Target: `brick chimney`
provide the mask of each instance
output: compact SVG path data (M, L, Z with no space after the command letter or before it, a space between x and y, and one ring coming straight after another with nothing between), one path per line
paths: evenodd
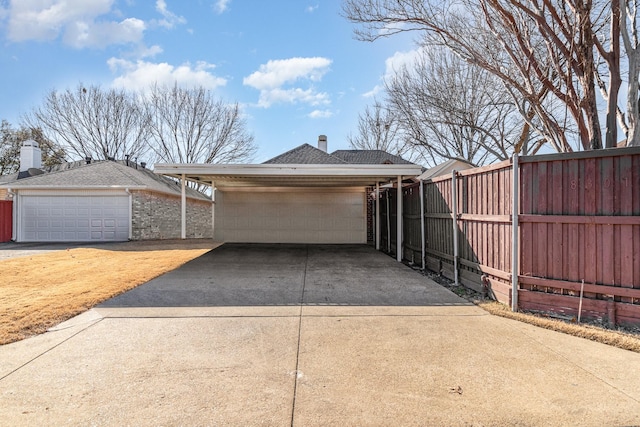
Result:
M318 140L318 149L323 150L321 151L327 152L328 148L327 137L326 135L319 135Z
M33 140L27 140L22 143L20 151L20 167L19 171L23 172L33 168L40 169L42 166L41 151L39 147L37 142Z

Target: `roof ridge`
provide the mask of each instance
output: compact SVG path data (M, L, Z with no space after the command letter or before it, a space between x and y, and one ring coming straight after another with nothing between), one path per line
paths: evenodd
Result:
M263 164L276 164L281 163L281 160L286 159L288 156L306 149L307 150L311 149L313 153L314 152L318 154L329 158L336 162L341 163L347 164L349 163L340 158L335 156L308 143L304 143L300 145L289 150L274 157L263 162Z
M45 168L36 168L44 172L36 175L32 175L17 179L12 182L23 182L44 176L54 175L71 170L76 170L84 167L88 167L92 165L104 162L103 160L97 161L93 161L87 164L82 164L83 161L79 160L76 161L66 162L55 165L49 166ZM64 164L73 164L78 162L78 165L73 167L65 168L57 167Z

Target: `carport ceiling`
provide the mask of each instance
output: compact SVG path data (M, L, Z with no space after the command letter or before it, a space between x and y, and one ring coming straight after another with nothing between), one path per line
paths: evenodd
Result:
M382 183L397 179L398 176L409 177L418 176L422 171L420 166L409 164L389 164L373 165L351 164L347 165L337 164L320 165L314 164L256 164L234 165L199 164L156 164L153 170L157 173L181 179L183 177L188 180L209 184L214 181L216 187L355 187L374 186L378 183Z

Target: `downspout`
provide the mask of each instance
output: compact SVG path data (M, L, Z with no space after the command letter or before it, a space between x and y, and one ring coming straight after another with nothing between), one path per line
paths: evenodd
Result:
M133 219L132 194L129 188L125 188L125 190L128 195L129 200L129 204L128 208L129 210L129 223L128 240L131 241L132 239Z
M513 179L512 188L512 266L511 270L512 284L512 311L518 311L518 292L519 282L518 278L519 272L519 255L520 251L519 242L519 165L517 152L513 154L512 179Z
M422 180L420 180L419 183L420 188L419 193L420 198L421 226L421 252L422 270L425 270L426 248L425 223L425 217L424 194L424 184Z
M454 268L454 277L455 285L459 286L458 267L458 230L457 221L458 217L457 200L457 171L453 169L452 174L452 212L453 234Z
M403 214L402 210L403 206L402 181L402 177L400 174L398 177L397 202L397 232L396 257L398 262L401 262L403 258L403 248L402 244L403 232L402 225L403 227Z
M380 202L379 198L380 194L379 184L380 183L376 182L375 197L376 197L375 208L375 246L376 250L380 251Z
M181 239L186 239L186 178L184 173L181 176Z
M18 210L17 207L18 201L18 197L16 193L10 188L7 189L7 194L11 196L13 202L12 207L12 215L13 219L12 224L12 239L15 243L17 241L18 225L18 221L19 219L17 214Z

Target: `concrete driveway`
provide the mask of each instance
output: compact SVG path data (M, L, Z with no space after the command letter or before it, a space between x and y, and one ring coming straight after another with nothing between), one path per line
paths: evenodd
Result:
M640 355L493 316L468 303L409 268L366 246L223 245L178 269L103 304L38 337L0 347L0 425L241 425L296 426L357 425L476 426L482 425L567 426L640 425Z

